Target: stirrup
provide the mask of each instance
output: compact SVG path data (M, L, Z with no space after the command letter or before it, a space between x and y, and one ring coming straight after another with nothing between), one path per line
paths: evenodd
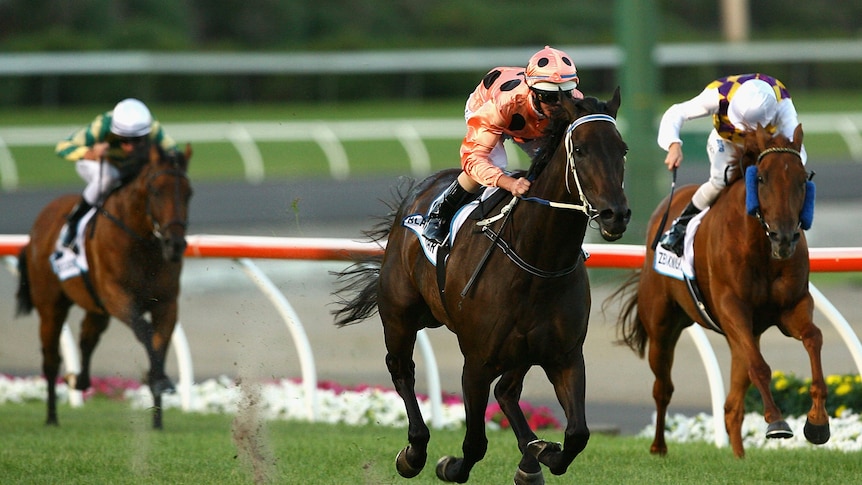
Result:
M447 226L450 224L441 217L429 216L423 231L423 236L428 239L438 244L443 244L448 236L448 231Z
M670 230L663 234L659 241L659 245L666 250L671 252L680 257L683 255L684 249L684 239L685 233L680 231L676 227L670 228Z

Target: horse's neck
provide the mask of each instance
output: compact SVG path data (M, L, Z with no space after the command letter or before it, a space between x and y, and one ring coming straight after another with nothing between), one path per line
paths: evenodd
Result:
M139 235L143 236L147 234L148 230L146 199L146 192L137 186L142 182L138 180L134 180L116 189L106 198L103 208L109 215L116 219L128 229Z

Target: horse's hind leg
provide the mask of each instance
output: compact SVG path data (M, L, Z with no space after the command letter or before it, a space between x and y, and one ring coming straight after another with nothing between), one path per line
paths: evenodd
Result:
M69 384L78 390L85 391L91 386L90 366L93 353L100 340L102 334L108 326L110 318L107 314L102 314L88 311L82 321L80 338L81 360L81 372L76 376L72 376L74 382L69 379Z
M489 375L483 362L479 362L466 356L462 374L462 388L464 400L466 425L466 431L462 446L463 458L457 458L450 456L445 456L438 461L436 472L439 479L450 482L465 483L468 479L473 466L486 455L488 441L485 432L485 423L484 418L489 396L491 382L497 376Z
M674 390L671 372L674 360L675 349L684 327L677 323L666 323L665 319L655 320L658 324L644 326L648 329L649 338L648 361L655 378L653 386L653 396L656 406L656 418L654 439L650 449L650 453L664 456L667 452L667 446L665 438L665 424L667 412Z
M381 318L384 323L384 332L387 351L385 361L395 389L403 401L408 418L408 439L409 445L400 451L396 458L396 468L401 477L410 478L417 476L424 467L427 459L427 445L430 439L430 432L423 419L415 391L415 364L412 358L416 337L416 330L392 325L381 308Z
M70 305L67 300L63 300L47 308L39 307L40 319L40 337L43 362L42 367L47 386L47 412L46 425L58 425L56 397L56 384L61 362L60 347L60 339L62 330Z

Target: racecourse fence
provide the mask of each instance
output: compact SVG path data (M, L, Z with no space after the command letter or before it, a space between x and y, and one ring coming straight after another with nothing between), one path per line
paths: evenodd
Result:
M357 258L381 254L382 248L376 244L345 239L201 235L189 235L186 257L203 258L227 258L237 261L249 277L277 309L291 336L300 360L307 416L310 421L315 421L317 379L313 352L299 317L283 294L252 260L257 259L282 259L324 261L351 261ZM713 416L714 441L717 446L727 446L723 418L724 384L717 359L702 327L693 324L685 330L696 346L706 371L710 390ZM638 245L585 244L584 248L590 255L586 265L591 268L634 269L642 267L646 247ZM809 248L811 272L862 272L862 248ZM858 371L862 375L862 343L845 318L814 285L809 285L816 307L836 329L850 352ZM192 356L182 327L179 323L172 339L172 345L177 356L179 374L178 389L184 409L189 409L191 401L191 387L194 382ZM440 428L442 421L442 399L440 381L433 349L424 331L419 333L417 342L425 362L432 410L431 425ZM4 256L10 272L15 273L15 257L28 240L26 235L0 235L0 256ZM80 360L71 331L65 325L61 339L64 366L69 373L78 373ZM70 401L73 406L82 404L81 394L70 391Z
M265 121L190 123L171 123L170 131L173 138L184 143L230 143L240 156L246 180L250 183L261 183L265 177L265 162L257 144L261 142L314 142L320 147L326 157L330 175L337 180L347 180L351 172L349 159L343 143L353 141L397 140L406 152L412 175L419 179L431 173L431 163L425 140L448 139L455 141L464 136L464 121L457 119L390 119L357 121ZM80 127L72 126L0 126L0 188L13 191L18 185L18 172L16 162L10 148L33 146L52 146ZM816 134L840 135L853 161L862 163L862 112L850 113L808 113L799 116L807 135ZM682 130L683 136L707 133L711 126L709 119L698 119L687 123ZM506 149L513 166L518 166L523 155L512 144L507 144ZM619 124L621 132L626 133L625 119L621 119Z

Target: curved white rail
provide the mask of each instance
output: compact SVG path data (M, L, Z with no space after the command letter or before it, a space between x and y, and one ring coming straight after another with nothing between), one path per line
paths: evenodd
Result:
M285 297L269 279L248 258L324 260L345 261L359 256L377 255L383 250L376 244L329 238L295 238L228 236L188 236L187 257L231 258L238 260L251 278L277 308L290 332L300 357L309 419L315 419L316 373L311 348L299 318ZM715 442L717 446L726 446L727 438L722 419L725 394L722 376L714 352L701 327L693 325L687 331L697 347L704 365L709 383L714 423ZM591 256L587 262L589 267L624 269L642 266L645 250L644 246L586 244L585 248ZM862 248L810 248L811 272L862 271ZM838 331L852 355L860 374L862 374L862 343L842 315L814 285L809 285L817 308ZM438 428L442 420L442 399L436 361L430 342L423 330L418 334L417 341L428 368L429 393L432 400L432 425ZM177 352L180 365L180 392L184 393L183 406L188 409L193 372L190 355L182 328L178 323L172 342ZM7 266L14 272L14 256L27 241L27 235L0 235L0 255L6 255ZM73 340L67 329L63 333L63 349L70 362L79 362Z

